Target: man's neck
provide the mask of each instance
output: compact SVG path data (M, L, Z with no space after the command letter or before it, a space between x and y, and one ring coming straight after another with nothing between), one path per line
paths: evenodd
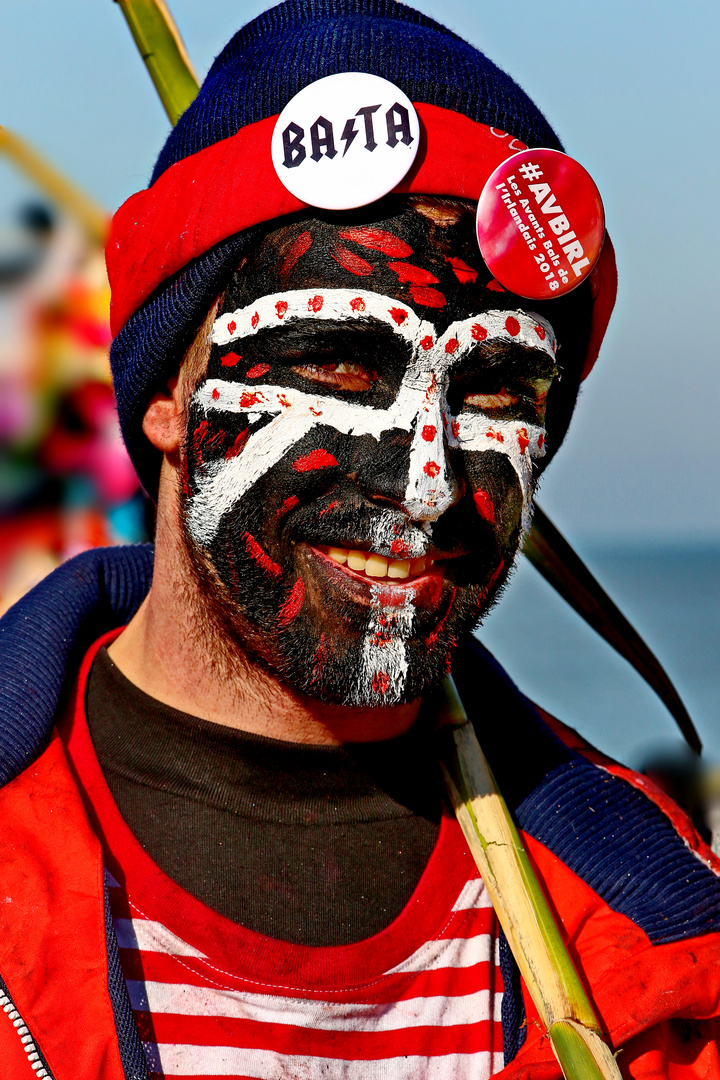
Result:
M401 735L411 727L419 712L420 701L384 708L362 708L327 704L300 693L282 683L237 648L219 647L202 616L201 587L189 567L175 529L162 519L158 521L154 575L151 590L133 619L108 650L113 662L131 682L153 698L178 710L210 721L276 739L320 745L378 741Z

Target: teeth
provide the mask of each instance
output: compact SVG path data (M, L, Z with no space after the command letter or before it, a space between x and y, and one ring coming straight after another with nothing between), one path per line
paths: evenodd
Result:
M434 560L430 558L419 558L411 560L390 560L383 556L372 552L365 552L360 550L331 547L325 552L331 560L340 565L347 565L349 569L375 579L388 578L400 580L419 576L433 565Z

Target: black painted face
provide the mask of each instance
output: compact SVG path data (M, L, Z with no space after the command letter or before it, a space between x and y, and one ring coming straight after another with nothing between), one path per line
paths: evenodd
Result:
M454 644L490 606L509 571L528 517L536 461L543 455L546 396L556 373L551 324L492 281L477 249L472 212L463 205L416 199L395 203L386 219L369 223L339 223L336 215L297 222L269 233L248 256L221 301L207 374L193 396L185 448L183 506L186 542L213 615L230 637L277 675L310 695L342 704L379 705L412 700L446 671Z

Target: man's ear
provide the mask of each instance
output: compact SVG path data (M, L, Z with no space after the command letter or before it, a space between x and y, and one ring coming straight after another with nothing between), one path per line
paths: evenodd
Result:
M143 419L143 432L151 444L164 454L173 454L178 452L182 443L184 428L184 405L179 375L175 375L169 382L166 390L156 393L151 399Z

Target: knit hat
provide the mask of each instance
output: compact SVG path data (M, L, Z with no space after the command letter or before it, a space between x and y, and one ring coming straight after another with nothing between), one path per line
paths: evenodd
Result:
M113 296L111 361L121 426L128 450L147 492L157 491L160 457L142 434L142 419L150 399L178 369L185 350L261 224L307 208L281 185L271 163L270 142L276 117L292 97L310 83L337 72L362 71L380 76L399 86L416 105L425 139L425 155L395 190L477 199L491 171L514 151L539 146L562 149L560 141L540 111L519 86L484 55L437 22L395 0L287 0L241 28L217 57L198 95L172 131L157 161L149 188L131 197L115 215L107 256ZM589 352L597 352L612 305L612 300Z

